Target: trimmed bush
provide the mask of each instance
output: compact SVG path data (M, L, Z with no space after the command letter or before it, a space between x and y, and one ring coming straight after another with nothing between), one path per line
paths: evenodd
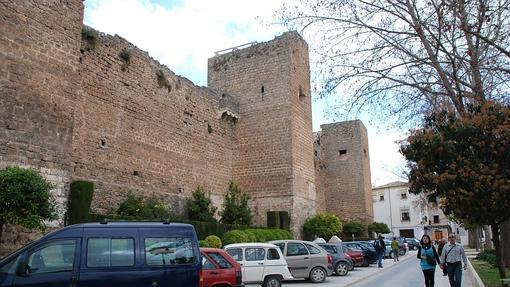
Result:
M73 181L70 185L70 189L68 207L68 223L70 224L83 223L88 221L89 217L90 208L93 196L94 186L92 182L84 181Z
M121 203L117 211L117 214L123 216L127 216L142 217L152 219L165 219L169 218L170 214L167 207L160 201L154 198L150 198L146 199L141 196L137 196L129 194L126 200Z
M208 244L210 247L215 248L221 248L222 246L222 242L220 238L218 236L214 235L210 235L206 237L205 240Z
M239 243L248 242L248 235L244 232L240 230L231 230L224 235L222 241L224 245L232 244L235 243Z
M208 241L204 240L199 240L199 247L205 248L209 248L212 246L210 246Z
M303 227L304 232L309 236L314 236L321 237L327 240L335 235L339 235L342 230L342 225L338 217L331 213L319 213L312 217L307 219L304 224Z

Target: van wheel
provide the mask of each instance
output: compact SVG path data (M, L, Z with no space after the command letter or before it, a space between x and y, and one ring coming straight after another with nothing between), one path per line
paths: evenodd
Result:
M314 283L320 283L324 282L327 276L327 274L325 270L321 267L315 267L311 270L310 275L310 280Z
M266 277L262 286L265 287L281 287L281 282L280 278L271 276L270 277Z
M343 276L347 275L349 270L348 271L349 267L345 262L338 262L335 267L335 274L339 276Z

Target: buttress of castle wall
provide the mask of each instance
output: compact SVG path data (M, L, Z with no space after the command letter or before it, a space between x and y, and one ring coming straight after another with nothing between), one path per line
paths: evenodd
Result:
M59 214L63 214L67 196L66 191L72 169L71 153L74 116L74 104L79 95L79 51L81 36L83 4L81 0L62 1L58 0L44 1L3 1L0 5L0 156L0 168L11 165L35 169L54 185L52 193L57 199Z
M321 131L317 133L314 144L315 152L315 165L319 202L325 202L325 211L334 213L343 221L354 219L359 220L366 224L373 223L373 214L370 178L370 172L368 142L366 129L360 120L321 125Z
M308 51L305 43L297 33L286 33L272 41L260 44L209 59L208 66L208 85L211 89L232 94L239 101L240 119L235 133L237 142L234 159L233 176L243 190L250 194L256 225L266 225L267 211L289 211L292 217L291 224L295 235L299 234L298 218L306 217L308 213L314 213L315 201L309 204L310 208L303 208L302 203L297 210L293 200L298 196L314 200L314 181L311 132L311 117L309 91ZM299 99L299 88L309 97ZM310 156L301 154L309 151Z
M129 192L162 198L174 212L183 212L185 202L198 185L204 186L205 191L212 193L213 203L219 207L232 175L234 121L229 117L222 116L220 109L235 115L236 103L227 97L222 97L205 88L195 86L188 80L178 76L120 37L101 34L94 49L83 49L81 69L84 98L77 106L77 112L73 146L76 163L75 176L93 181L96 185L93 203L93 210L104 212L111 208L116 208Z

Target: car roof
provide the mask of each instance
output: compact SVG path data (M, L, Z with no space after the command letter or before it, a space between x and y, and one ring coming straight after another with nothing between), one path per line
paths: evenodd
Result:
M290 242L301 243L318 244L316 243L311 241L297 240L273 240L275 241L270 241L268 242L273 244L278 243L287 243L285 242L289 243Z
M234 243L236 244L231 244L224 246L224 249L235 247L254 247L273 248L279 248L275 245L270 243Z

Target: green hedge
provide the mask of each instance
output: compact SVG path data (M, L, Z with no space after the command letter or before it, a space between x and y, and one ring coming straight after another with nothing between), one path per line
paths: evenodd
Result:
M221 239L218 236L214 235L210 235L206 237L204 241L206 241L209 246L213 248L220 248L223 246L222 243Z
M245 230L233 230L226 233L223 238L223 244L226 245L234 243L253 242L266 242L276 240L294 239L292 235L289 231L280 229L247 229Z
M87 222L89 217L90 208L93 196L94 186L92 182L84 181L73 181L70 185L70 189L68 207L68 223L73 224Z
M498 266L497 265L496 253L494 249L486 249L476 255L476 259L482 260L487 262L494 266Z

